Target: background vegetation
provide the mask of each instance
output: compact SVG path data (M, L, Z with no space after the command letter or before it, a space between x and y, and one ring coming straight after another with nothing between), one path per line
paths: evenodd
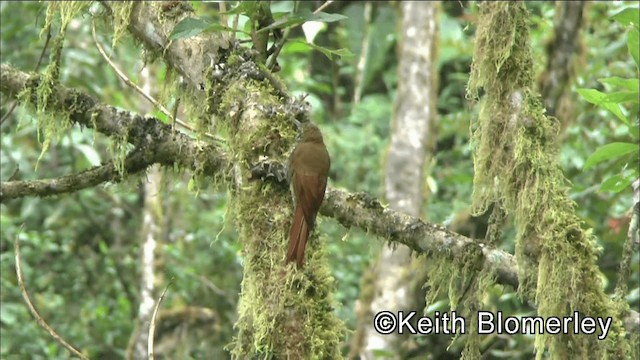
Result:
M93 358L124 358L137 316L140 277L139 240L144 178L134 178L119 184L106 184L65 196L46 198L24 198L1 203L0 358L67 358L66 351L37 326L21 298L14 269L13 243L22 240L23 271L29 291L42 316L70 341ZM637 150L622 157L615 149L584 165L601 146L619 142L638 144L637 82L601 81L606 78L638 79L638 65L627 36L638 36L628 25L613 16L630 7L627 2L593 2L587 7L571 90L571 110L564 113L560 161L566 177L571 181L570 197L579 204L578 213L596 235L602 251L598 261L608 294L613 292L633 202L631 182L638 177ZM315 122L322 128L332 160L330 185L368 193L383 199L382 164L388 141L397 77L398 10L393 2L374 2L371 19L365 18L364 2L336 3L324 11L346 15L347 21L325 23L314 43L334 49L346 49L354 56L341 56L331 61L312 48L289 41L279 56L280 76L293 94L308 94ZM197 192L188 187L190 174L165 169L165 231L159 263L161 288L171 277L175 279L161 307L168 310L189 307L210 309L209 318L173 318L157 330L157 344L169 358L210 358L211 354L226 357L225 346L232 340L242 273L241 245L227 203L228 193L205 183ZM422 218L434 223L448 224L469 207L473 181L473 166L469 141L469 120L476 116L476 107L465 99L477 12L475 4L463 1L443 3L439 17L438 72L438 149L425 182L428 193ZM23 180L58 177L97 165L110 158L109 143L104 137L76 127L60 136L38 162L42 146L33 114L19 107L1 124L1 181L17 176ZM91 37L90 12L72 20L65 41L61 72L61 84L88 92L108 104L135 112L144 100L120 80L98 52ZM356 328L356 308L362 278L383 242L359 230L347 231L333 219L321 218L319 226L337 285L336 299L342 306L336 310L349 329ZM8 63L24 71L34 70L46 37L40 35L46 4L35 2L1 2L1 63ZM144 65L156 67L157 85L162 87L166 70L160 62L145 64L139 45L125 35L113 50L109 31L100 31L99 40L135 83ZM547 63L546 45L553 34L554 3L529 2L532 43L537 74L542 73ZM492 357L530 356L533 344L532 337L521 336L505 341L502 347L489 350ZM638 255L636 250L625 298L636 311L640 298ZM497 307L519 314L534 313L517 299L514 293L494 293ZM217 19L217 4L191 2L200 17ZM607 93L635 90L636 98L603 99L589 89ZM275 15L292 10L292 1L273 1L271 10ZM513 230L504 232L502 248L513 253ZM365 38L369 38L365 66L358 70ZM2 96L0 116L4 117L13 102ZM295 28L289 38L303 38L302 29ZM627 121L611 112L613 102ZM316 2L301 2L300 6L316 9ZM342 352L347 353L350 339L348 335ZM354 102L354 92L361 91L359 100ZM169 94L167 104L175 101Z

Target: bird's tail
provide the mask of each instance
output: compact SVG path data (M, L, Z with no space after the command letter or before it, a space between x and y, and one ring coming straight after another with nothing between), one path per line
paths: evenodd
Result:
M296 209L289 237L290 238L288 251L287 254L287 262L296 262L299 268L303 266L304 258L304 253L309 234L309 229L304 216L301 206L296 206Z

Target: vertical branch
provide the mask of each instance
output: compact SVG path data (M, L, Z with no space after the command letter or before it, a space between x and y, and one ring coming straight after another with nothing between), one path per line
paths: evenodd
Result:
M148 332L147 351L149 360L153 360L155 358L154 349L154 340L155 334L156 320L159 310L161 304L165 296L168 289L172 283L173 279L167 285L163 291L154 308L150 321Z

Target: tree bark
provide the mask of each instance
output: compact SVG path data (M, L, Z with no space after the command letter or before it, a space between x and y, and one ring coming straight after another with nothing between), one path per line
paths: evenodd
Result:
M554 31L552 36L549 40L546 48L547 58L546 68L539 78L539 87L548 115L557 117L561 122L563 131L573 118L573 99L569 89L575 74L576 64L582 52L580 35L583 28L583 12L588 3L581 1L560 1L556 3L556 14L554 22Z
M420 217L423 204L423 171L433 149L435 124L435 106L437 85L435 67L437 32L437 2L401 2L402 18L402 39L399 51L399 84L392 127L391 141L385 166L385 192L390 208L415 217ZM412 269L411 249L403 245L384 246L373 270L373 283L364 285L373 287L373 297L370 303L370 310L361 314L368 320L359 322L365 325L360 354L362 359L375 359L375 353L382 350L391 354L396 358L402 358L401 344L404 337L396 333L385 335L377 333L372 325L373 316L380 311L415 310L418 306L417 299L421 298L416 292L421 288L414 286L415 273ZM361 299L365 307L368 299Z
M132 337L133 347L128 355L130 359L140 360L148 358L148 343L150 322L157 298L156 284L158 283L156 265L157 259L156 254L161 246L163 233L162 228L163 220L162 169L156 164L150 167L146 180L142 184L144 196L142 215L142 226L140 234L140 298L137 323ZM151 74L148 66L141 72L142 88L146 93L156 97L158 93L152 90L158 87L153 85L154 78ZM139 105L140 113L147 113L152 110L146 101Z

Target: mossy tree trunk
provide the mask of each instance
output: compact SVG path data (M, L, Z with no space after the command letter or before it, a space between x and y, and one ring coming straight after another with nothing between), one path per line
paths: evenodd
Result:
M334 315L333 280L322 252L321 240L312 234L306 255L305 268L298 270L285 263L287 236L291 222L293 205L290 191L287 187L268 181L249 181L249 168L263 160L285 162L296 134L293 120L308 121L309 109L304 101L289 97L280 81L256 60L254 52L229 41L228 34L204 35L174 41L167 47L167 38L177 23L190 14L186 12L174 17L162 13L162 8L153 4L133 7L129 28L150 50L162 52L164 58L183 76L188 85L186 89L181 85L176 86L187 114L198 122L203 130L214 128L227 133L228 171L213 176L229 187L231 204L243 247L244 272L237 325L238 335L230 348L235 358L318 358L327 359L340 357L339 345L344 335L344 324ZM197 177L203 174L205 167L195 164ZM148 36L150 30L162 36Z
M468 90L471 97L476 97L480 88L484 91L479 118L472 126L475 151L474 206L478 213L483 212L493 203L501 203L508 214L512 215L517 229L516 253L521 294L535 299L539 315L545 318L571 316L575 312L594 317L613 317L613 326L605 340L598 340L598 334L590 335L569 333L559 335L537 334L535 344L538 359L542 358L547 350L552 359L583 358L603 359L607 358L624 359L631 351L622 326L620 308L627 306L614 303L604 292L596 261L598 250L592 231L583 230L581 221L575 214L576 204L567 197L566 181L557 161L557 143L558 125L554 118L546 117L540 96L533 91L533 60L529 43L528 14L524 2L487 2L481 4L472 69Z
M340 358L339 344L343 334L342 323L334 316L331 298L333 281L318 237L312 237L307 251L305 265L301 270L285 262L287 237L292 217L292 200L289 188L267 182L247 182L249 165L257 163L264 156L274 160L285 161L285 156L292 146L293 133L292 112L287 111L280 98L272 95L272 89L262 83L245 78L240 73L231 75L234 79L227 82L230 86L226 90L220 110L220 114L233 114L235 108L242 106L244 110L239 117L223 117L224 125L229 126L229 147L236 162L234 167L236 180L230 201L234 206L243 245L244 273L237 326L239 333L233 348L233 355L239 358L264 357L305 359L310 358Z

